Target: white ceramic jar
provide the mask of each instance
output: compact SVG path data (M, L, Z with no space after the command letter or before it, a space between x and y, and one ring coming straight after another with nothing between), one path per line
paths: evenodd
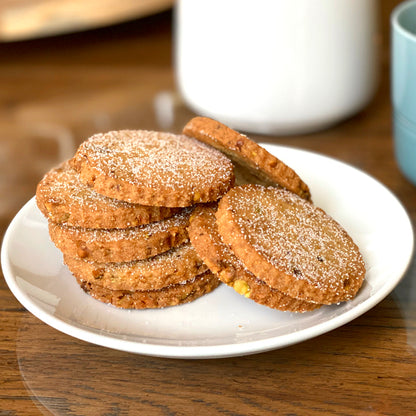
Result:
M178 88L186 103L196 112L219 120L237 129L250 132L269 134L290 134L310 132L325 128L352 115L364 107L373 96L377 82L377 45L378 41L377 12L377 0L178 0L175 12L175 65Z

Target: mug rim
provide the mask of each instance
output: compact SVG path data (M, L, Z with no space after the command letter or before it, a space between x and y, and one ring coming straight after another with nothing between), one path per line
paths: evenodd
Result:
M400 24L399 17L408 9L412 7L416 7L416 0L407 0L396 6L393 10L391 17L391 22L393 27L396 31L409 38L413 41L416 41L416 33L411 32Z

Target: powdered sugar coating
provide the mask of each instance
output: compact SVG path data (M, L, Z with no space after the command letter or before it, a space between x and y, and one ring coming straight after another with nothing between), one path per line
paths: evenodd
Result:
M72 257L77 257L100 262L123 262L142 259L157 255L181 244L188 240L187 226L189 225L189 218L193 208L189 207L172 217L151 224L123 229L88 229L56 224L49 222L49 232L52 240L63 253Z
M96 192L81 181L77 172L73 170L68 162L64 162L62 165L49 171L39 183L37 189L36 196L38 207L47 218L54 222L77 227L92 228L120 228L131 227L161 220L174 214L178 209L163 207L155 207L129 203L112 198L106 197Z
M203 205L196 208L194 213L191 218L190 225L188 230L191 242L198 254L204 261L212 272L216 273L221 281L234 288L237 292L258 303L272 308L284 311L299 312L311 311L320 307L320 305L293 298L271 287L261 280L257 279L252 273L245 268L243 264L223 241L217 229L215 217L216 207Z
M94 135L80 146L73 160L73 165L81 174L81 180L89 182L99 192L107 196L148 205L150 201L156 201L155 205L162 205L163 197L167 199L163 205L171 207L168 194L177 194L177 206L190 205L195 202L204 202L215 200L231 187L234 179L232 163L218 151L189 137L169 133L139 130L123 130ZM89 173L87 178L84 171L94 169L94 174Z
M252 185L232 189L220 203L220 210L226 210L220 229L224 241L231 244L246 267L258 277L292 296L322 303L331 303L349 299L354 296L361 285L365 274L364 261L357 247L343 228L322 210L286 190ZM225 236L225 216L235 226L234 235L230 235L230 228ZM252 262L240 247L244 247L246 252L252 252L257 261Z
M58 204L63 202L61 201L68 196L66 203L73 203L84 206L90 210L97 211L102 209L102 203L110 207L130 207L133 205L124 201L108 198L96 192L81 182L76 172L72 169L68 163L66 163L60 168L54 169L46 175L50 181L50 186L46 189L44 186L40 191L41 195L48 194L48 198L49 202Z
M157 290L175 284L179 284L191 279L207 270L206 266L197 254L190 243L186 243L180 246L153 257L147 259L136 261L116 263L102 263L72 258L68 256L64 256L64 261L73 274L85 281L96 283L111 290Z
M193 210L193 207L188 207L171 217L160 221L136 227L131 227L120 229L90 229L65 226L66 225L60 226L77 239L82 239L85 243L90 244L97 242L118 242L124 240L132 240L143 239L147 240L150 236L161 233L167 232L173 229L186 228L189 223L189 218Z

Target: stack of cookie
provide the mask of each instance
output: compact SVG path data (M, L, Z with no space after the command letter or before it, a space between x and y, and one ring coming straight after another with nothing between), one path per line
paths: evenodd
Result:
M189 302L212 290L223 282L244 296L260 304L283 311L302 312L311 311L325 304L339 303L353 298L361 287L365 274L364 262L358 248L342 226L312 203L309 188L294 170L249 138L214 120L197 116L186 124L182 135L158 132L125 130L94 135L80 146L72 159L47 173L37 187L37 204L48 220L51 239L64 254L64 261L83 289L97 299L124 308L157 308Z
M321 209L313 205L308 187L292 169L247 137L214 120L197 116L185 126L184 133L210 145L225 153L235 163L238 183L252 183L233 187L218 203L197 207L190 221L189 232L191 243L209 268L221 280L241 294L261 304L284 311L301 312L314 310L322 305L342 302L353 298L361 286L365 276L364 262L358 248L344 229Z
M232 162L218 151L189 137L167 133L129 130L95 135L81 145L72 159L47 173L37 187L36 197L38 206L48 220L51 239L63 253L64 261L83 289L97 299L124 308L155 308L175 305L191 301L212 290L221 282L205 265L190 243L187 229L195 204L216 201L233 186L234 176Z

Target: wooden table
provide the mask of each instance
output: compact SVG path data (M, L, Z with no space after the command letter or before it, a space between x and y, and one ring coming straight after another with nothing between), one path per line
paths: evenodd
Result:
M416 266L414 259L407 274L392 294L371 310L348 324L319 337L283 349L244 357L207 360L180 360L142 356L113 350L80 341L51 328L25 310L13 296L4 280L0 279L0 415L217 415L392 415L399 416L416 414ZM0 45L0 225L2 235L13 216L34 193L36 184L44 173L58 161L71 155L78 144L94 132L122 128L162 129L177 132L192 115L176 95L172 67L171 13L166 12L155 16L99 30L50 38ZM416 220L416 188L403 177L397 167L393 152L389 87L389 14L398 1L382 0L380 17L382 30L381 79L377 94L369 106L359 114L328 130L309 135L286 137L251 136L255 139L312 150L342 160L367 172L388 187L404 204L414 224ZM167 110L163 105L164 100L169 103Z

